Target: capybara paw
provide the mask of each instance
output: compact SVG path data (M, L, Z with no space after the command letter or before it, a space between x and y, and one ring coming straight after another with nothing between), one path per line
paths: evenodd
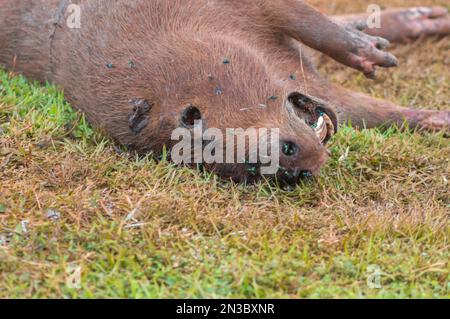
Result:
M447 9L443 7L435 6L437 7L417 7L406 9L391 9L384 12L381 18L381 29L379 32L375 29L371 29L368 33L380 35L388 39L392 42L401 43L409 42L423 36L442 36L450 34L450 16Z
M346 27L349 34L349 44L346 59L347 59L346 64L362 72L367 78L375 78L376 70L377 66L389 68L398 66L398 61L395 56L390 53L385 51L389 46L390 42L383 38L366 34L360 31L359 30L364 28L364 24L360 23L355 25L353 24Z

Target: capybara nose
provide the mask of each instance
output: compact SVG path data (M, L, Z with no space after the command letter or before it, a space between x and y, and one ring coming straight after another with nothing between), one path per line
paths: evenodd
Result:
M302 171L300 175L302 177L300 178L309 179L313 177L313 175L312 171L307 170L303 170L305 171Z
M302 180L309 180L313 178L314 176L313 172L309 170L302 170L298 168L294 169L283 169L281 170L281 174L278 175L278 179L282 184L289 185L296 185Z
M301 172L300 169L284 169L278 177L279 181L283 184L289 185L293 185L298 184Z

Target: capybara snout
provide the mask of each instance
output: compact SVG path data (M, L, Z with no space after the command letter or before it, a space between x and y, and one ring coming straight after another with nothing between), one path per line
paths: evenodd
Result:
M301 179L310 178L318 174L320 169L326 162L329 153L326 148L326 144L337 131L338 123L338 119L337 114L332 106L314 97L297 92L294 92L289 94L285 102L285 106L288 114L288 121L284 128L290 131L290 135L281 134L280 168L277 174L277 179L286 184L297 184Z
M221 109L225 109L232 104L227 103L210 117L202 115L200 111L192 105L185 109L183 114L190 114L187 118L192 119L196 116L201 119L204 126L217 128L223 132L228 132L229 128L226 123L238 124L235 132L240 130L245 136L235 136L240 143L236 148L240 148L244 145L245 161L237 157L232 159L237 162L233 166L228 163L220 164L214 163L206 167L217 172L222 176L229 177L237 181L254 181L263 178L276 179L283 184L293 185L298 184L301 179L310 178L317 175L320 169L326 162L329 155L326 145L329 140L337 131L338 119L333 107L318 99L308 95L297 92L286 94L284 99L280 98L275 101L269 98L271 104L258 106L258 113L253 113L251 108L236 109L230 113L221 113ZM268 135L251 136L252 129L263 129ZM264 166L276 165L276 170L267 173L263 172ZM219 144L223 146L223 154L229 153L230 142ZM269 146L269 153L261 153L261 148L265 141ZM268 163L264 161L264 156L269 157L273 162ZM267 127L277 131L276 135L271 130L266 131ZM230 114L235 117L231 123L229 118ZM216 117L219 113L223 117ZM186 123L182 124L186 127Z

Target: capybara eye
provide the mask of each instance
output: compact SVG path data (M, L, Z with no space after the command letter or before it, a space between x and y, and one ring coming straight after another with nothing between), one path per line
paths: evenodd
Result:
M196 107L192 105L189 105L183 112L181 121L184 126L188 127L192 127L195 125L195 121L198 121L202 119L202 116L200 110Z
M287 142L283 144L282 149L283 154L287 156L292 156L296 154L298 150L298 146L295 143L291 142Z

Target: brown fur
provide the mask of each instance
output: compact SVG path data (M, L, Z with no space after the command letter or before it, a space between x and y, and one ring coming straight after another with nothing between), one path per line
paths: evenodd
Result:
M303 43L371 76L376 66L392 67L396 64L395 58L382 50L385 45L384 40L372 37L334 22L303 2L296 0L135 0L96 0L72 1L82 6L82 29L70 29L64 24L68 14L59 7L67 1L0 0L0 63L31 78L55 83L64 89L67 100L75 107L85 113L92 123L101 128L117 141L139 151L160 153L164 145L170 146L170 133L180 125L180 117L189 104L199 108L208 127L227 128L280 127L282 140L295 142L301 151L291 157L282 155L281 166L295 173L307 171L316 174L328 157L326 149L301 117L289 113L286 100L291 93L298 92L312 96L333 119L339 117L341 122L351 120L353 125L371 127L394 124L401 125L406 119L411 127L443 128L450 123L449 112L415 111L345 90L329 83L318 74L303 50L300 57L299 44ZM244 165L208 167L226 177L242 180L249 178ZM141 111L144 103L149 110Z

